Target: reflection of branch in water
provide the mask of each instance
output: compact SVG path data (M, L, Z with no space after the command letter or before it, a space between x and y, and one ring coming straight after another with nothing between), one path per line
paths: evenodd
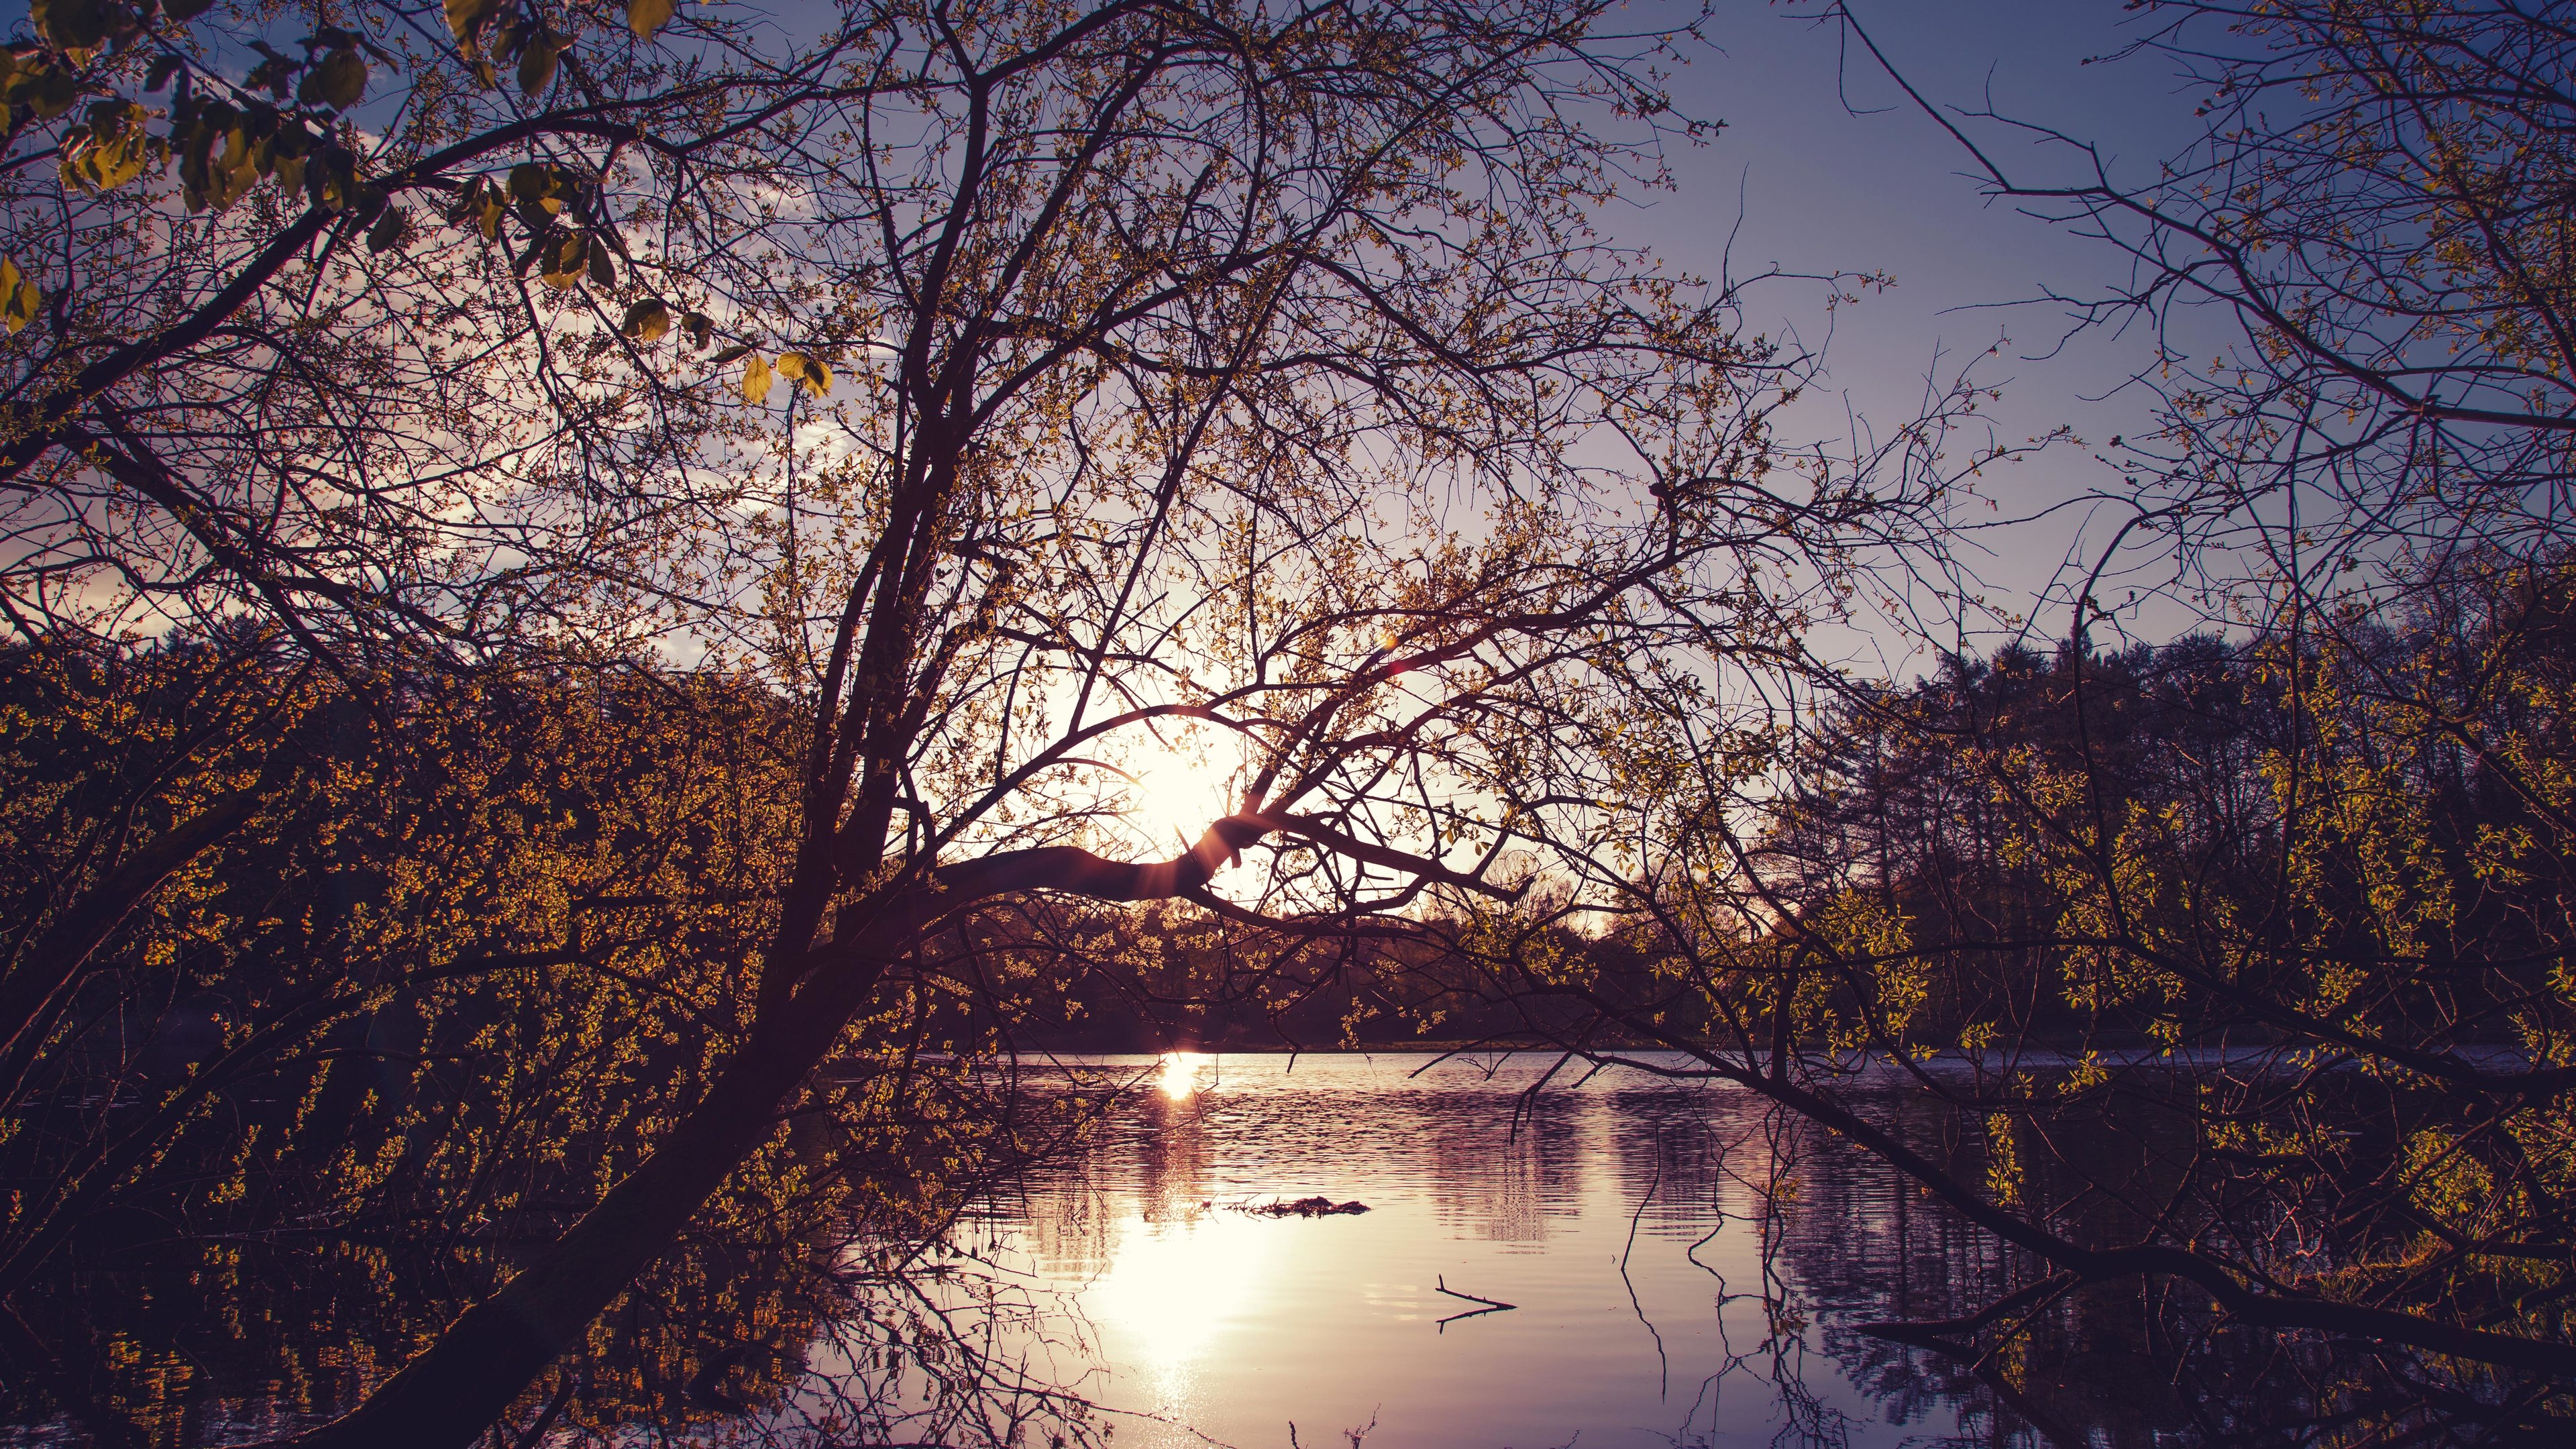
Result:
M1979 1352L1975 1347L1942 1338L1932 1331L1917 1335L1902 1335L1880 1331L1892 1325L1863 1324L1859 1331L1891 1340L1905 1342L1966 1364L1978 1381L2042 1437L2054 1449L2083 1449L2092 1442L2087 1435L2057 1418L2031 1396L2016 1388L1993 1363L1994 1349ZM2013 1296L2022 1299L2029 1290Z
M25 1323L14 1306L0 1302L0 1364L10 1368L12 1380L22 1383L32 1380L40 1383L70 1418L90 1433L95 1443L109 1449L138 1449L146 1442L143 1433L123 1415L90 1394L85 1384L98 1375L89 1363L69 1364ZM83 1340L64 1334L62 1344L65 1351Z
M1963 1359L1983 1360L1975 1348L1949 1334L1974 1334L2009 1316L2015 1320L1994 1337L1997 1347L2019 1336L2046 1310L2083 1281L2075 1273L2056 1273L2007 1295L1974 1314L1938 1321L1867 1321L1853 1325L1856 1331L1865 1335L1926 1347Z
M1484 1306L1459 1313L1437 1320L1435 1327L1443 1333L1448 1323L1497 1312L1516 1310L1518 1305L1446 1288L1444 1275L1435 1275L1437 1291L1445 1295Z
M1117 1408L1106 1405L1092 1405L1095 1412L1108 1416L1140 1420L1188 1434L1213 1449L1239 1449L1229 1441L1219 1439L1170 1414L1152 1411ZM944 1446L932 1445L920 1449L944 1449ZM1293 1446L1295 1432L1293 1422L1290 1426Z
M1632 1217L1626 1244L1620 1260L1620 1274L1639 1322L1646 1327L1656 1346L1659 1362L1659 1399L1669 1397L1669 1362L1661 1336L1643 1310L1629 1273L1629 1258L1633 1251L1635 1237L1644 1212L1653 1199L1660 1185L1664 1159L1662 1134L1659 1126L1655 1135L1654 1168L1649 1184Z
M1544 1089L1577 1054L1577 1048L1567 1048L1536 1080L1516 1094L1506 1142L1517 1142L1525 1118L1534 1120L1537 1100Z
M544 1442L547 1433L569 1404L579 1381L576 1373L563 1373L558 1388L535 1418L511 1441L512 1449L534 1449ZM732 1412L742 1412L737 1406ZM701 1369L700 1378L706 1375Z
M1726 1291L1724 1273L1696 1258L1697 1251L1720 1235L1735 1216L1727 1209L1723 1196L1716 1190L1716 1181L1721 1178L1731 1180L1751 1191L1752 1185L1730 1164L1734 1150L1750 1140L1755 1129L1749 1127L1730 1141L1720 1140L1714 1128L1703 1122L1703 1134L1709 1140L1713 1164L1710 1208L1715 1217L1709 1230L1685 1249L1685 1259L1719 1281L1720 1288L1719 1307L1722 1313L1725 1304L1732 1295Z
M1342 1433L1350 1449L1361 1449L1368 1436L1376 1431L1378 1424L1378 1413L1373 1411L1371 1419L1366 1425L1343 1430ZM1288 1426L1289 1431L1290 1449L1302 1449L1295 1423L1291 1421Z

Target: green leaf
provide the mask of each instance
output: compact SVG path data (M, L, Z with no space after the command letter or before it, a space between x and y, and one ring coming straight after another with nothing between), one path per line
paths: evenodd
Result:
M628 0L627 11L631 29L638 39L649 40L656 31L676 15L676 0Z
M626 336L648 345L657 341L669 332L672 319L667 305L658 299L647 298L631 305L627 310L619 330Z
M77 82L69 68L38 57L31 63L23 64L0 83L0 94L10 103L28 105L40 119L53 120L68 111L78 98Z
M583 263L587 242L582 234L574 233L558 244L550 243L544 247L542 277L547 285L558 290L570 289L578 284L583 271Z
M559 212L562 208L556 193L560 188L558 175L553 168L539 163L521 163L514 166L509 175L508 188L513 199L540 204L547 213Z
M281 57L272 57L253 69L245 76L243 84L246 90L264 90L271 96L282 99L295 89L295 73L299 67L296 63Z
M297 92L299 103L320 104L344 111L355 105L362 97L368 78L368 68L355 49L332 50L307 72Z
M711 321L701 313L693 311L683 314L681 325L694 347L704 348L711 339L712 329Z
M354 156L337 146L326 146L313 153L306 175L308 190L315 204L328 209L337 209L350 204L359 193Z
M180 68L182 63L176 56L164 55L154 59L147 73L144 89L147 93L159 91L165 87Z
M502 10L503 0L446 0L445 13L455 38L462 44L474 45L477 34Z
M591 279L602 288L613 288L616 284L616 275L608 245L599 238L593 237L587 248L588 271Z
M192 191L191 204L209 207L220 214L243 195L259 180L261 148L236 117L219 132L223 147L221 155L209 157L197 175Z
M211 8L214 0L163 0L162 11L172 19L183 22L193 19Z
M467 184L447 213L447 220L452 224L470 224L480 231L487 242L497 239L500 222L507 210L501 190L486 178L478 177Z
M152 141L143 127L149 113L140 106L121 102L102 102L90 108L89 125L66 133L58 167L65 186L93 194L114 190L139 177L152 154Z

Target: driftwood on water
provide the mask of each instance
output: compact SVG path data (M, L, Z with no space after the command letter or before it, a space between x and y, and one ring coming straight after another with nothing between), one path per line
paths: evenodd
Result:
M1326 1197L1318 1195L1294 1200L1238 1206L1235 1210L1247 1213L1276 1217L1296 1216L1309 1217L1362 1214L1371 1211L1366 1204L1358 1201L1336 1202Z

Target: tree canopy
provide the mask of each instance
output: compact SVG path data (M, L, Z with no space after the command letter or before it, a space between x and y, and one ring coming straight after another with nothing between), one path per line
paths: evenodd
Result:
M1996 192L2125 252L2133 284L2072 303L2075 326L2151 321L2155 426L2109 446L2119 530L2034 633L1915 678L1864 679L1810 643L1835 623L1905 635L1897 594L1949 578L1955 507L2006 457L1965 377L1861 451L1788 432L1820 360L1748 321L1748 287L1858 279L1693 277L1618 239L1609 209L1670 182L1665 150L1705 134L1664 88L1698 21L1638 28L1605 0L842 2L773 16L696 3L289 6L46 0L2 68L0 748L12 923L0 944L0 1347L104 1438L133 1434L55 1283L161 1251L192 1253L231 1314L258 1292L236 1244L324 1243L355 1287L340 1379L297 1361L292 1443L445 1445L721 1410L752 1349L695 1337L680 1303L729 1295L771 1324L816 1322L851 1284L895 1285L991 1178L1078 1125L1079 1103L1032 1114L983 1074L1033 1021L1123 993L1283 1020L1318 1008L1727 1083L1848 1139L2017 1255L2014 1284L1948 1320L1876 1327L1983 1369L2037 1315L2135 1301L2179 1334L2211 1319L2357 1344L2508 1428L2564 1421L2576 1024L2565 959L2566 744L2564 24L2507 4L2156 5L2143 45L2205 81L2208 137L2138 188L2080 147L2090 179L2046 186L1993 165L1975 120L1936 112ZM1053 1389L930 1368L935 1330L850 1323L857 1358L925 1366L917 1420L963 1436ZM2113 577L2206 605L2206 635L2116 649ZM382 1249L431 1241L435 1290L388 1290ZM894 1389L850 1420L892 1433Z

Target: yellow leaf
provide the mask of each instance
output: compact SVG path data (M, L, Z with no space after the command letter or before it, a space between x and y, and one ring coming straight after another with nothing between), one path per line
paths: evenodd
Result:
M655 31L676 15L676 0L628 0L628 13L631 30L640 39L649 40Z
M476 31L480 29L486 20L498 14L502 7L501 0L446 0L445 7L446 16L457 41L472 43Z
M558 290L567 290L577 285L583 273L587 248L585 236L575 232L558 245L549 245L543 260L542 278L547 285Z
M19 270L13 259L0 258L0 324L10 333L17 332L34 319L42 304L42 294Z
M671 315L666 305L658 299L649 298L634 303L627 311L620 329L625 335L647 345L656 342L667 333L671 325Z
M793 379L814 395L825 395L831 391L833 380L828 364L801 352L788 352L781 355L776 369L780 375Z
M755 405L763 404L774 382L774 375L769 365L760 353L752 352L747 357L741 383L741 392L746 401Z

